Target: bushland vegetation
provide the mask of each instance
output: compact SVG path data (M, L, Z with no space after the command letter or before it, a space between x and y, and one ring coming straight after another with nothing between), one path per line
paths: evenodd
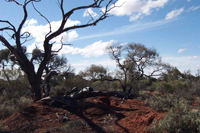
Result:
M163 69L158 77L152 76L144 76L139 79L133 79L128 75L126 81L127 86L132 86L131 93L135 94L135 98L140 99L144 101L146 105L158 111L162 111L168 113L162 120L155 122L151 129L154 132L166 132L164 131L173 132L189 132L187 131L198 132L199 130L199 118L200 114L199 110L200 100L200 79L198 75L194 76L189 72L191 71L180 72L176 67L172 67L168 65L166 69ZM122 78L123 74L119 79L119 73L120 69L115 72L114 71L111 73L108 68L100 65L92 65L84 70L79 72L78 74L75 73L70 65L72 71L65 71L65 74L55 76L50 79L50 84L51 88L50 95L62 96L71 91L75 87L81 89L87 86L92 87L96 91L119 91L123 90L121 82L125 82L125 78ZM9 116L17 111L21 111L33 102L33 94L29 83L26 77L23 72L18 68L13 68L5 63L4 66L8 65L2 72L2 78L0 81L0 119L2 120ZM140 73L137 70L133 73ZM128 74L133 74L129 72ZM67 65L67 62L64 64Z
M73 92L78 92L80 98L84 88L88 86L93 88L93 90L85 90L91 92L96 90L96 94L101 91L113 91L112 96L116 92L120 92L123 101L128 98L137 98L145 101L146 105L158 111L163 111L168 113L163 120L155 122L151 129L153 132L169 132L173 133L194 132L200 132L200 120L199 118L200 114L199 110L200 100L200 79L199 74L194 76L189 71L181 72L175 67L173 67L166 63L162 62L161 58L155 49L149 48L142 44L132 43L125 45L117 44L108 48L107 50L112 60L116 61L117 69L111 73L108 68L100 65L92 65L79 73L78 74L74 73L74 68L69 65L66 57L57 55L65 44L60 39L60 49L53 51L52 46L56 43L51 40L63 33L74 29L85 28L90 26L94 26L109 16L109 11L116 7L115 6L109 7L115 2L111 0L106 1L102 0L94 0L91 4L74 8L64 13L63 0L58 1L58 5L61 11L62 19L59 29L55 31L51 31L51 25L46 17L33 5L41 0L25 0L23 4L21 4L15 0L7 0L7 2L14 2L17 6L21 6L23 9L23 16L22 21L16 27L7 20L0 20L0 23L8 26L0 27L0 31L5 32L9 31L10 36L7 38L0 34L0 40L6 48L0 51L1 72L0 87L0 120L2 120L17 111L21 111L33 102L40 100L51 95L63 98L78 100L76 98L69 95ZM27 7L31 2L33 7L49 24L49 31L44 38L43 50L36 48L33 50L31 54L26 52L26 48L23 44L27 43L30 38L31 34L27 32L22 33L22 29L27 19L28 13ZM93 8L101 8L104 1L105 9L97 19L91 18L86 24L76 25L69 27L64 26L73 13L82 9ZM10 40L14 41L15 45L11 45ZM0 121L0 132L2 125ZM73 126L73 122L70 126Z

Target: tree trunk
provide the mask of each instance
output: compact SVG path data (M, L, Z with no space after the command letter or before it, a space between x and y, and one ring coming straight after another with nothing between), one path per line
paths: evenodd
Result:
M30 84L33 91L34 97L34 101L37 101L41 99L42 98L41 89L41 79L37 79L36 76L30 75L32 76L28 76L28 79Z
M40 84L36 83L38 84L32 84L31 86L33 90L34 94L34 101L37 101L41 99L42 98L41 91Z

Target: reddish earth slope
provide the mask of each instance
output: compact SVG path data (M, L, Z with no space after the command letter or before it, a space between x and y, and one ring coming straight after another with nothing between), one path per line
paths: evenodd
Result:
M70 111L69 109L58 108L47 105L39 104L40 103L35 103L31 105L22 112L14 114L8 118L3 121L4 127L5 128L4 132L21 133L54 133L65 133L63 132L72 133L80 133L84 132L86 133L97 132L102 133L100 132L117 133L136 133L151 132L147 130L151 125L153 121L163 118L164 113L160 112L157 112L151 108L145 107L143 101L135 99L131 100L126 100L122 104L120 98L115 98L98 97L94 98L89 98L85 100L78 103L78 108Z

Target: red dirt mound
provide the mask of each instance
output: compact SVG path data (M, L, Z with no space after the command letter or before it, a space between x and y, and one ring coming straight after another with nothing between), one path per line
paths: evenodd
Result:
M97 132L102 133L100 132L109 133L113 132L116 133L136 133L151 132L147 130L151 125L153 121L163 118L164 113L160 112L156 112L155 110L145 107L143 101L135 99L131 100L129 99L125 101L121 102L121 99L117 98L97 97L93 98L89 98L78 102L78 109L56 108L49 105L46 105L35 103L31 105L23 111L18 113L14 114L8 118L3 121L4 127L5 132L20 133L56 133L65 133L63 132L72 133L84 132L86 133Z

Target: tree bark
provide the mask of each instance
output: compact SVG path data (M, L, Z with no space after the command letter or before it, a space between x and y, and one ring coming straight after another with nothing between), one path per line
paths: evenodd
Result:
M122 102L125 99L132 99L134 98L134 94L126 93L128 92L118 91L96 91L90 92L80 91L75 94L71 96L62 96L64 97L56 96L49 96L41 99L37 102L45 102L47 103L53 100L54 101L58 102L69 107L75 108L76 106L76 100L79 100L91 97L103 96L110 97L115 97L122 98Z
M91 97L102 96L104 96L113 97L111 96L121 98L133 99L134 97L134 95L126 92L120 91L94 91L90 93L81 92L83 93L78 93L71 97L73 98L77 100L78 100Z
M37 101L41 99L42 98L41 89L41 79L37 79L36 76L32 75L28 75L29 82L33 91L34 97L34 101Z
M41 99L42 98L41 91L40 84L32 84L31 86L34 92L34 101L37 101Z

